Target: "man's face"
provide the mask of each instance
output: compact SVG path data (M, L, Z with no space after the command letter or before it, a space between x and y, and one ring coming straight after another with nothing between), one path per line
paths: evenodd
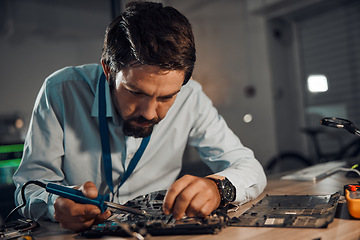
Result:
M148 137L152 132L154 125L160 122L166 115L169 109L175 101L177 94L180 90L184 80L184 71L172 70L167 70L165 71L156 66L142 66L140 67L123 69L117 74L112 91L112 99L117 110L124 120L123 126L124 134L128 136L141 137Z

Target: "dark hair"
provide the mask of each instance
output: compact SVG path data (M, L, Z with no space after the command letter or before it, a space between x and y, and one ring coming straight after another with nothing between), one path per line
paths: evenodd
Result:
M102 55L102 59L106 65L108 65L112 74L116 73L127 67L134 67L142 65L155 65L166 70L185 70L185 74L184 85L191 77L196 59L194 38L190 24L187 18L174 8L169 6L165 7L160 3L138 1L129 3L126 6L125 12L120 16L113 20L106 30Z

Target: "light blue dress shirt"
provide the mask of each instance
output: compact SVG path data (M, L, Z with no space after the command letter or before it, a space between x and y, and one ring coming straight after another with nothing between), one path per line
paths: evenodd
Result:
M21 203L20 189L23 184L30 180L38 180L72 186L80 185L88 181L93 181L99 190L99 194L106 194L110 192L106 183L101 154L102 153L98 122L98 96L97 92L98 84L102 71L102 67L96 63L75 67L68 67L55 72L45 80L36 100L25 144L23 158L19 167L13 178L17 188L15 195L17 204ZM205 95L197 82L191 80L182 87L174 103L163 120L155 126L149 143L140 161L131 175L114 196L116 202L123 203L140 195L167 188L176 180L181 170L183 153L187 144L195 147L198 151L200 157L216 175L226 176L236 187L236 202L243 203L256 197L264 190L266 183L266 178L262 167L259 162L255 159L252 151L242 145L239 139L229 128L213 106L211 100ZM115 110L111 100L109 87L106 82L106 96L108 123L113 172L114 189L117 189L123 173L140 144L142 139L124 136L122 129L122 119ZM57 196L49 193L37 186L29 185L26 189L27 204L21 211L24 216L36 219L48 218L53 219L54 209L53 204Z

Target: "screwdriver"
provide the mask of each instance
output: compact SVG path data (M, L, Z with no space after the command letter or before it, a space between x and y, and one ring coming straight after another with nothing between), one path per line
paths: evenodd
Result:
M86 204L90 204L98 206L103 213L108 207L109 207L126 212L144 216L148 215L146 211L145 210L141 210L126 206L107 201L106 200L108 199L108 195L98 195L96 198L92 199L85 197L81 191L76 189L56 184L52 183L47 183L45 188L47 192L55 194L72 200L78 203Z

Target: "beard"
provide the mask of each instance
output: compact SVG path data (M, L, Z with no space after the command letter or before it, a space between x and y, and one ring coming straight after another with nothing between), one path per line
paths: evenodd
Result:
M145 118L141 116L132 118L123 121L123 131L126 136L131 136L137 138L144 138L150 136L153 130L154 126L160 122L160 119L156 119L148 120ZM133 125L132 122L143 123L151 124L150 126L146 127L141 127Z

